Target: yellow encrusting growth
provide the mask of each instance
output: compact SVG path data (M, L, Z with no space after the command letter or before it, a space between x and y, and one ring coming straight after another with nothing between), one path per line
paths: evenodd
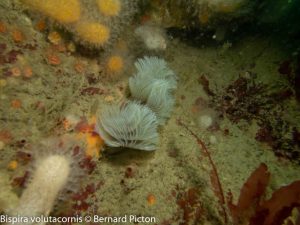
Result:
M199 13L198 18L199 16L199 22L203 25L209 24L207 23L209 22L211 15L211 10L206 6L207 7L203 7Z
M107 69L110 71L108 72L117 73L121 72L124 66L124 62L122 58L123 57L117 56L111 56L108 60L107 65Z
M99 158L100 156L101 151L104 145L104 141L101 138L101 137L96 134L92 133L88 133L86 136L86 140L87 146L85 151L86 155L87 156L92 157Z
M15 160L14 160L10 161L10 163L8 165L8 169L13 170L15 170L17 168L18 164L19 163Z
M70 23L78 21L80 18L81 11L80 10L80 4L79 0L22 0L24 3L41 12L42 13L47 15L51 17L61 23Z
M86 120L78 122L78 123L75 130L79 131L76 135L76 139L77 139L84 142L86 146L85 151L85 155L88 157L95 158L99 158L101 155L101 149L102 151L104 145L104 141L99 135L94 132L94 127L97 119L95 115L92 115L86 122Z
M110 36L110 31L108 27L104 25L99 23L85 22L81 22L76 25L76 30L79 37L83 39L83 40L92 44L99 45L103 45L109 40Z
M149 194L147 197L148 206L149 205L154 205L156 201L156 197L152 194Z
M108 16L117 16L120 12L121 8L121 4L120 0L97 0L97 2L99 10L103 15Z

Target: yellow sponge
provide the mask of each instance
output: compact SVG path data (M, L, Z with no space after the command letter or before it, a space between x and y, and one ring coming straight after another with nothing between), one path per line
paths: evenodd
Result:
M121 4L120 0L97 0L97 5L98 3L99 10L103 15L108 16L117 16L120 12L121 8Z
M80 17L80 5L79 0L22 0L24 3L36 10L40 11L40 12L49 16L61 23L70 23L78 21Z
M110 36L110 29L106 26L102 24L98 23L88 22L81 22L77 24L76 23L76 28L77 34L82 40L92 44L101 46L103 45L109 40Z

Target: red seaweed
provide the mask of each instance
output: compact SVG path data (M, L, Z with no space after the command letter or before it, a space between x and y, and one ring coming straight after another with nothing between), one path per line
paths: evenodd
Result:
M124 177L127 178L133 178L136 172L134 167L132 166L128 166L125 171Z
M298 146L299 148L300 146L300 133L296 127L293 127L292 132L292 137L294 144Z
M259 206L255 216L250 219L250 225L282 225L285 219L290 216L293 208L296 207L300 207L300 179L286 186L280 188L274 192L269 200L265 201Z
M224 219L224 223L227 224L228 221L227 214L225 206L225 198L223 189L220 180L216 165L215 164L211 156L209 151L203 141L192 131L183 123L179 120L177 120L178 124L186 129L196 140L199 146L202 151L203 155L207 157L212 168L210 174L211 184L214 192L218 200L220 207L220 213Z
M227 204L231 214L234 224L264 225L282 225L285 220L291 215L293 208L300 206L300 180L294 182L286 186L280 188L274 191L271 198L267 200L264 200L266 188L270 179L270 174L266 165L263 162L250 176L244 184L241 190L238 202L235 206L232 202L232 196L231 192L228 193Z
M12 142L13 138L13 137L10 131L8 130L0 130L0 141L1 141L7 144Z
M28 43L22 46L21 47L25 49L32 50L36 50L38 46L35 42L35 44L30 44Z
M0 54L3 54L5 51L7 47L7 45L3 43L1 43L0 46Z
M90 174L93 172L96 166L96 164L93 160L92 157L85 157L80 163L80 167L87 170L87 173Z
M30 172L26 171L23 176L14 178L12 182L12 185L18 187L20 187L24 188L25 186L25 184L26 182L29 177L29 173Z
M297 66L295 70L294 84L294 88L296 96L296 98L298 101L299 103L300 101L300 87L299 89L300 85L300 58L298 55Z
M294 95L293 91L291 89L287 88L288 89L283 89L270 95L270 97L274 99L276 101L282 101L286 100L290 98Z
M88 120L84 117L81 118L81 119L76 125L74 129L77 132L88 133L92 133L94 130L94 124L89 124Z
M239 224L244 219L249 217L257 207L260 201L262 195L264 194L270 178L270 174L267 167L265 163L261 163L259 167L253 172L244 184L241 190L238 202L235 206L232 202L232 195L229 191L227 205L231 213L231 215L235 224Z
M94 87L87 87L89 88L82 89L81 92L82 95L91 95L100 94L98 95L104 94L104 91L102 89Z
M268 143L272 148L272 144L274 141L274 137L272 136L272 132L271 127L267 126L263 126L265 127L262 127L258 130L256 134L255 139L260 142L263 142Z
M177 218L182 220L183 221L178 224L181 225L189 225L192 220L194 222L191 224L198 224L202 217L203 208L202 207L199 200L199 192L197 188L190 188L180 196L181 197L177 200L177 204L183 212L182 217L183 218Z
M75 193L72 198L72 199L76 201L77 202L73 205L73 209L82 211L86 211L89 207L91 205L87 203L86 200L90 195L95 193L96 189L95 185L94 184L90 184L86 186L85 189L84 189L78 193Z
M9 63L15 63L17 61L17 57L20 53L21 54L23 53L19 50L12 50L8 52L7 55L6 62Z
M23 164L27 164L28 163L32 160L32 155L30 153L22 151L18 151L16 154L16 157L18 160L19 161Z
M210 90L209 84L209 80L207 79L205 75L201 75L198 80L198 81L203 87L203 88L207 95L212 96L214 96L215 95L211 89Z
M278 72L283 75L286 75L291 76L292 72L292 68L291 65L292 61L290 60L286 60L284 61L279 65Z

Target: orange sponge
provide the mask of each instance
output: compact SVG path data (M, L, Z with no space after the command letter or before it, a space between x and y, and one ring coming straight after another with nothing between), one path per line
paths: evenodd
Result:
M78 21L80 17L80 4L79 0L22 0L25 4L31 7L36 10L37 10L46 15L47 15L61 23L70 23Z
M91 44L98 45L100 46L106 44L109 39L110 35L110 29L106 26L102 24L98 23L88 22L82 22L77 24L76 23L76 28L77 34L82 40L87 42Z

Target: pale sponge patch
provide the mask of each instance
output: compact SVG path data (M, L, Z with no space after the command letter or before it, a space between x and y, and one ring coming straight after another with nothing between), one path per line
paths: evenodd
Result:
M97 45L101 45L99 46L106 44L106 43L109 39L110 35L110 29L106 26L102 24L98 23L86 22L81 22L76 25L76 29L78 36L82 38L83 40L87 41L92 44Z
M103 15L108 16L115 16L119 15L121 8L121 4L120 0L97 0L97 2L99 10Z
M67 156L60 155L51 155L44 158L39 161L33 174L32 179L23 193L20 200L19 205L14 211L17 215L30 216L49 215L51 211L55 201L60 191L63 189L67 182L70 174L71 168L71 163Z
M29 176L26 182L26 186L16 206L9 209L7 213L12 216L21 216L32 217L49 216L55 204L56 200L64 200L71 193L75 191L79 188L79 180L83 175L84 170L80 167L80 163L84 158L80 147L83 147L83 143L79 142L73 135L64 135L60 137L50 137L42 140L32 147L33 158L32 167L28 168ZM28 223L21 221L13 224L28 224L32 225L36 223L30 220ZM45 224L45 223L41 221L40 225Z
M78 21L80 18L80 4L79 0L22 0L26 5L30 6L34 9L46 15L47 15L61 23L70 23Z

